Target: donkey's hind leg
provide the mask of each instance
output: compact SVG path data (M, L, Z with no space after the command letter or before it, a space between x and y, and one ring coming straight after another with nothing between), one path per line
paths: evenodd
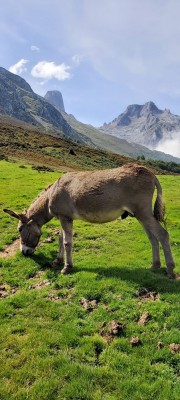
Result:
M139 218L140 221L143 225L146 231L150 232L161 244L162 246L166 262L167 270L167 275L169 278L173 278L175 276L173 272L174 266L175 268L175 263L172 254L169 239L169 235L167 231L163 228L153 215L148 218L143 219Z
M62 227L63 239L63 246L65 254L65 263L64 267L61 271L61 274L67 274L71 272L73 267L72 254L72 246L73 228L73 222L71 219L63 217L63 218L60 219Z
M152 267L151 269L155 271L161 267L160 255L159 242L156 238L151 232L150 230L144 227L145 230L151 244L152 248Z

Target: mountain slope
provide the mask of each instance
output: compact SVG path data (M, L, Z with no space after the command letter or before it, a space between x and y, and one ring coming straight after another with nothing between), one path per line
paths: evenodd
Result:
M134 104L127 107L126 111L120 115L111 122L107 124L105 123L100 129L104 132L110 135L114 135L119 138L124 139L130 142L138 143L151 148L155 148L161 141L170 140L175 136L180 138L180 116L174 115L168 110L159 110L156 105L152 102L148 102L143 105Z
M133 160L131 159L117 154L109 153L99 149L91 148L73 142L69 140L47 134L44 133L43 129L32 126L17 120L13 119L13 125L8 121L8 117L0 117L0 160L2 159L17 160L23 162L27 162L37 166L55 168L59 170L76 169L112 168L123 165L125 163L133 162Z
M8 115L16 118L25 122L38 126L44 127L47 131L50 129L54 130L59 131L65 135L65 136L75 140L80 140L83 144L84 140L83 136L74 131L64 118L58 110L42 97L33 92L29 84L23 79L17 75L13 74L5 69L0 67L0 114Z

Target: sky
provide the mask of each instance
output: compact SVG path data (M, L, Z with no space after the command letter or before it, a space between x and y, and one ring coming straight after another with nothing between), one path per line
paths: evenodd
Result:
M66 112L74 115L79 121L98 126L111 121L126 109L129 104L143 104L148 101L152 101L161 109L169 108L172 113L180 115L180 0L174 0L17 0L1 0L0 27L0 66L5 68L19 75L27 81L35 92L43 96L49 90L58 90L62 93Z

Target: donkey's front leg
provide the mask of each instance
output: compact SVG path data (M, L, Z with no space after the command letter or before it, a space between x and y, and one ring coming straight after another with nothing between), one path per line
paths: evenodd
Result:
M59 236L59 251L56 258L54 259L56 260L53 260L52 266L56 266L60 264L64 264L64 253L63 238L63 232L62 230Z
M64 218L61 218L62 231L63 235L63 245L65 253L65 263L64 267L61 271L61 274L67 274L71 272L73 267L72 254L72 245L73 227L73 222L71 219L63 217Z

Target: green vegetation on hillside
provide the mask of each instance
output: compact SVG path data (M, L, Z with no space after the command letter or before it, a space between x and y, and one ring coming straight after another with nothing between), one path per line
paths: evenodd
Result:
M44 400L173 400L179 400L179 304L179 281L166 279L163 268L155 274L149 270L151 259L151 250L148 240L141 227L135 219L129 218L122 221L118 220L108 224L96 225L76 221L74 225L74 272L67 276L61 276L58 269L52 269L50 263L56 255L58 247L57 229L60 224L54 219L44 226L41 244L32 258L26 258L18 252L10 258L0 258L0 365L0 399L5 400L17 399ZM21 211L28 206L41 190L60 176L57 172L39 172L28 165L0 161L0 232L1 250L18 236L17 221L1 211L5 207ZM179 176L160 176L167 210L167 222L174 256L177 264L176 273L180 272L179 234L179 195L177 189L179 182ZM140 323L140 318L146 312L148 316L144 323Z
M179 164L172 162L167 162L152 160L147 160L146 165L150 167L159 168L162 170L169 172L176 173L176 174L180 174L180 164Z
M97 149L79 145L79 144L57 137L48 135L41 131L37 132L37 130L29 130L20 126L11 126L6 124L0 123L0 157L30 162L36 165L43 165L60 170L61 169L77 169L110 168L120 166L125 163L135 161L129 158Z
M171 173L180 174L180 164L178 164L174 162L167 162L159 160L146 159L144 155L137 157L137 161L141 161L145 166L150 167L158 168L164 171L170 172Z
M44 131L38 130L31 125L31 130L28 125L22 126L15 125L13 126L5 122L0 122L0 159L20 160L25 162L29 162L35 165L46 166L59 170L76 169L112 168L117 167L129 162L135 162L144 163L151 168L154 172L163 174L168 172L178 173L180 168L178 164L172 162L168 163L160 161L146 160L141 156L137 162L132 158L125 157L117 154L86 146L83 146L77 143L74 143L66 139L44 133Z

